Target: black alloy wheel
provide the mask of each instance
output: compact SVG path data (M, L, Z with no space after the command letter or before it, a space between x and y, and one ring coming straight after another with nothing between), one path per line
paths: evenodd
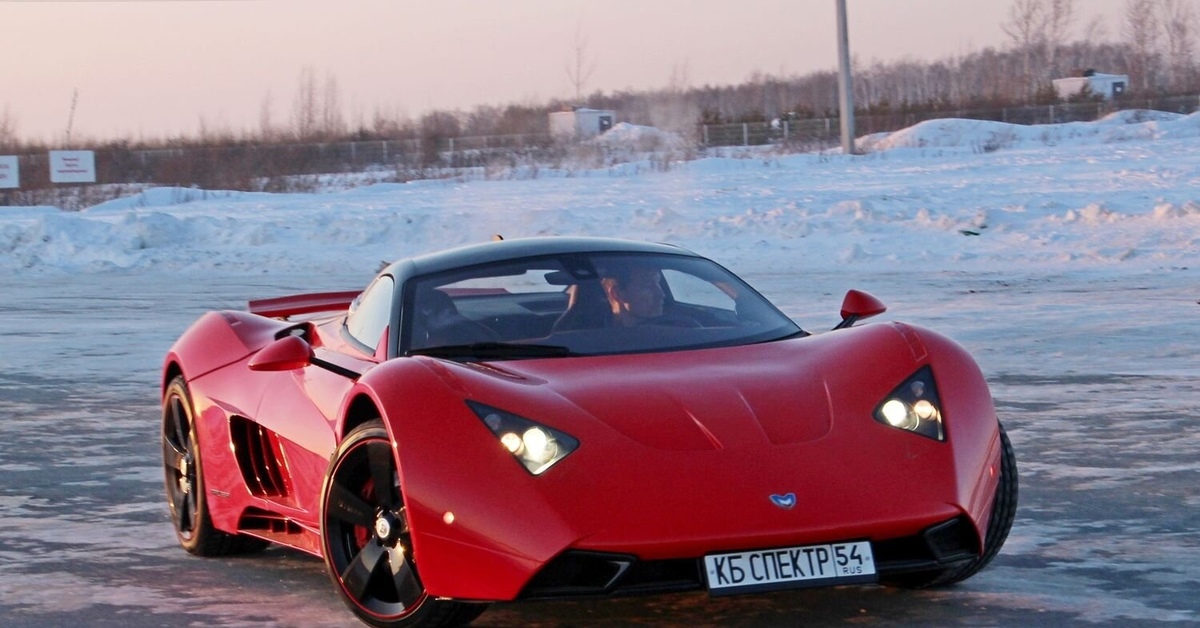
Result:
M362 621L382 628L451 626L465 623L481 612L478 605L436 599L427 593L421 581L412 547L412 534L400 484L391 440L381 421L373 420L353 429L340 446L328 472L322 497L321 519L323 551L327 568L341 598Z
M168 385L163 394L161 437L166 495L173 525L180 545L189 553L201 556L219 556L259 551L270 544L260 539L222 532L214 527L210 516L201 467L201 456L190 393L182 377L176 377Z

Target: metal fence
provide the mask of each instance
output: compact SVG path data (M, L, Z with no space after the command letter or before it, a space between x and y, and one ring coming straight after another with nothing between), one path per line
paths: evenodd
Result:
M953 118L994 121L1026 125L1047 124L1097 120L1115 111L1130 109L1143 109L1188 114L1200 110L1200 96L1184 96L1147 100L1124 99L1119 101L1086 102L1023 107L980 109L956 109L917 111L896 111L855 113L856 136L900 130L928 120ZM824 146L840 144L840 117L825 117L767 122L706 125L701 126L700 141L706 147L729 146L752 146L775 143Z
M526 135L387 140L329 143L303 143L170 148L133 150L122 148L103 148L94 150L97 184L144 183L189 186L223 186L233 189L250 189L256 180L273 177L351 172L374 168L393 169L418 169L431 166L467 167L480 164L490 154L505 151L529 150L546 146L550 141L549 136ZM18 155L22 190L50 187L48 154Z

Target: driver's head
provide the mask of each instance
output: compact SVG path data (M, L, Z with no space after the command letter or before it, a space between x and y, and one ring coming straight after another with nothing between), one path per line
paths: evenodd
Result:
M614 267L601 281L617 322L630 325L662 315L665 295L661 283L662 277L660 271L655 267L632 264Z

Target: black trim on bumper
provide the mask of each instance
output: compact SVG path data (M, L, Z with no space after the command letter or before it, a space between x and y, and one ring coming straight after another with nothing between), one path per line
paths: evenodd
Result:
M644 561L634 555L570 550L550 561L527 585L518 600L582 598L674 592L703 589L703 557ZM915 536L872 542L876 571L884 580L888 575L912 572L940 570L978 556L979 539L971 522L964 516L933 525Z

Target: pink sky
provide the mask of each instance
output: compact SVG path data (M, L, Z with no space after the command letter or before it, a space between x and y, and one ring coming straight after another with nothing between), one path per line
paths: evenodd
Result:
M7 116L22 138L54 141L63 137L70 114L72 94L79 91L73 129L75 138L146 137L197 134L202 129L256 130L265 107L276 125L288 124L302 68L312 68L320 82L334 76L347 121L369 121L377 110L415 117L432 108L471 108L481 104L537 103L574 94L566 70L578 32L594 65L586 91L662 88L681 67L692 85L740 83L754 72L789 74L836 68L835 0L265 0L24 1L0 0L0 122ZM1007 43L1001 27L1010 4L1003 0L849 0L851 50L860 60L935 59ZM1093 16L1104 15L1110 35L1118 33L1122 0L1082 0L1077 31Z

